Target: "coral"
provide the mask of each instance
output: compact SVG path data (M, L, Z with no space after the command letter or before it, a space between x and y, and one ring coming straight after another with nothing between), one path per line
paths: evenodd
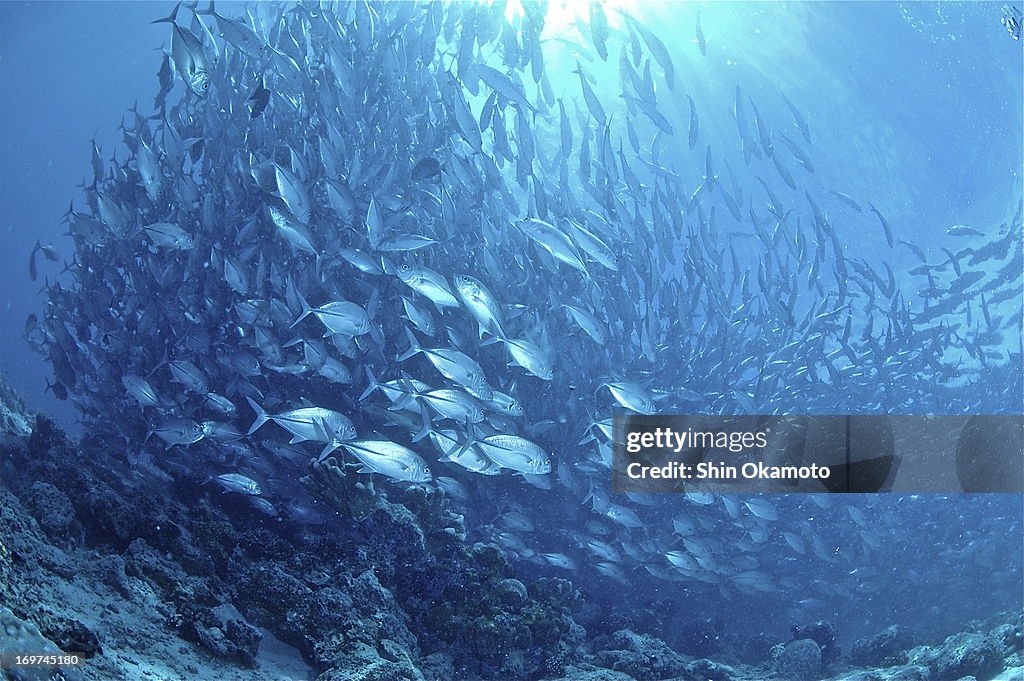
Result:
M405 655L395 655L395 646L385 646L379 651L364 643L356 643L349 650L335 665L317 677L315 681L425 681L423 676Z
M306 620L311 601L312 590L277 564L269 562L261 564L249 565L238 577L239 588L237 601L256 622L272 629L280 639L297 647L308 649L306 638Z
M457 679L454 662L452 658L449 654L438 652L426 656L421 659L419 668L425 679L429 681L454 681Z
M556 679L550 679L550 681L635 681L634 678L624 673L605 669L600 669L588 664L581 664L568 667L564 675Z
M906 661L906 650L913 644L908 632L902 627L894 625L867 639L859 639L854 642L850 654L850 662L855 665L871 667L885 667L898 665Z
M103 653L102 647L96 634L80 621L62 616L54 616L41 627L41 631L47 638L51 640L63 651L78 653L86 659Z
M958 679L965 676L974 676L980 679L988 679L1004 669L1004 661L998 640L982 634L965 632L953 635L946 639L941 646L916 648L910 655L911 663L927 666L935 677L941 679Z
M60 490L47 482L35 481L24 498L23 503L36 519L42 529L52 538L57 538L68 533L73 526L77 526L75 510L68 496ZM73 534L80 534L82 528L78 528Z
M1007 623L996 627L989 634L1003 646L1003 653L1008 663L1016 666L1024 663L1024 627L1024 614L1019 614L1014 624Z
M810 639L800 639L781 645L776 646L771 650L772 660L772 666L778 674L787 679L810 679L820 675L822 664L821 651L817 643Z
M794 641L774 648L770 667L758 671L723 664L709 653L696 660L678 652L719 651L729 643L719 622L695 619L673 628L654 610L632 609L624 617L599 603L586 604L573 581L515 568L498 544L461 542L462 521L443 496L420 488L406 490L360 476L345 475L332 456L307 476L307 488L327 500L342 523L307 525L286 517L266 519L237 498L208 492L199 480L180 480L162 490L126 475L100 446L86 455L43 418L32 438L0 438L4 479L0 481L0 599L12 605L13 617L34 621L51 644L89 655L90 678L128 678L124 642L98 618L25 606L39 600L37 578L92 583L106 601L104 616L145 610L157 630L186 658L169 664L152 678L238 678L267 679L292 677L264 670L268 648L288 646L289 660L303 659L301 676L326 681L453 681L461 679L616 681L672 678L676 681L727 681L775 675L778 680L822 678L824 666L838 657L836 627L825 621L793 627ZM849 658L856 664L888 667L846 673L842 681L951 681L970 675L984 680L1007 664L1020 666L1021 622L994 627L989 635L963 634L938 647L912 650L913 664L906 664L909 635L894 627L854 644ZM744 661L763 663L769 656L770 638L757 635L734 646ZM590 640L583 626L606 633L613 622L634 622ZM655 634L669 631L671 646Z
M546 656L542 666L545 675L558 676L564 675L568 664L574 657L573 651L568 645L563 642L559 642Z
M696 656L708 656L721 650L721 623L709 618L688 621L675 628L675 635L673 639L678 649L688 654Z
M141 538L133 541L124 553L126 575L148 578L165 590L173 590L184 576L180 567Z
M45 653L78 652L73 650L63 651L52 641L45 637L35 624L18 618L7 607L0 607L0 655L7 655L17 653ZM13 678L23 681L42 681L49 678L53 670L51 668L39 667L35 668L27 667L18 670ZM64 668L64 673L67 679L81 678L81 673L72 668Z
M733 681L735 673L733 669L726 665L717 663L706 659L699 659L687 664L684 671L683 678L689 681L705 681L708 679L714 679L714 681Z
M198 642L215 655L237 661L246 666L253 665L263 635L256 629L243 621L231 619L224 626L196 627Z
M739 645L738 653L741 660L746 663L751 664L761 664L769 657L771 649L775 644L775 640L769 635L762 633L758 633L750 637L742 640Z
M928 668L916 665L904 665L868 671L858 671L837 677L834 681L934 681Z
M34 419L27 410L21 398L9 385L4 377L0 375L0 433L22 437L27 436L32 432Z
M619 630L602 642L598 651L592 658L593 663L599 666L626 673L640 681L649 681L682 675L685 671L687 660L674 651L659 639L627 630Z
M813 640L820 648L822 663L826 666L838 660L840 656L840 649L837 643L838 630L832 622L818 621L803 625L795 625L791 628L793 640L808 639Z

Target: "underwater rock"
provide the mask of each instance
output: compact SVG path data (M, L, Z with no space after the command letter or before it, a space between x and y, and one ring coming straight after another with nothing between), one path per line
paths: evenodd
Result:
M840 658L840 650L836 641L838 634L837 628L832 622L818 621L803 625L794 625L791 630L794 640L809 639L818 644L821 653L822 663L827 666Z
M79 620L69 618L56 615L41 627L41 632L62 650L77 653L86 659L102 654L103 650L97 635Z
M42 455L51 450L57 449L65 451L76 449L75 445L64 430L52 419L44 414L38 414L34 420L34 426L28 436L27 443L30 454L37 455Z
M457 678L453 658L446 653L438 652L423 657L420 662L419 668L425 679L432 681L455 681Z
M772 666L784 679L810 679L820 675L822 664L821 651L817 643L810 639L800 639L776 646L771 650L772 660Z
M867 671L858 671L836 677L835 681L935 681L927 667L916 665L903 665L882 669L878 669Z
M594 664L616 671L625 672L639 681L654 681L684 674L688 661L670 648L665 642L647 635L635 633L629 630L619 630L602 643L592 659Z
M739 646L738 654L741 661L748 664L762 664L770 655L771 650L777 641L765 633L758 633L747 638L743 639Z
M545 675L554 676L560 676L565 674L568 664L576 657L573 650L564 642L559 642L546 656L541 667Z
M310 650L306 638L306 621L313 594L312 590L276 563L269 562L248 566L239 577L238 605L258 623L270 629L282 640L301 649Z
M704 681L711 678L715 681L733 681L735 672L731 667L705 659L699 659L687 664L683 677L688 681Z
M850 662L855 665L871 667L889 667L901 664L906 661L906 650L912 646L912 640L906 629L897 625L893 625L872 637L855 641L850 653Z
M721 650L721 623L711 618L706 618L683 623L678 626L675 641L679 641L675 647L687 654L695 656L707 657Z
M22 399L9 385L5 377L0 376L0 434L22 437L27 436L33 431L33 418L26 408Z
M991 631L989 635L1002 644L1004 657L1008 666L1012 667L1024 665L1024 613L1018 615L1015 625L1009 623L998 626Z
M630 675L620 672L604 669L600 669L586 664L582 664L578 666L572 666L567 669L565 675L557 678L552 678L548 681L636 681Z
M937 679L959 679L965 676L974 676L980 679L987 679L1002 671L1004 667L1004 661L999 644L996 640L983 634L962 632L949 637L939 647L924 647L913 650L909 655L911 663L927 666Z
M19 585L18 573L26 571L47 570L71 580L77 572L76 566L72 564L61 550L48 543L38 524L24 507L16 496L0 487L0 576L7 575L0 582L0 594L6 603L12 601L7 598L18 594Z
M52 641L43 635L35 624L16 617L12 611L5 607L0 607L0 655L26 652L58 654L62 652L78 652L73 650L63 651ZM53 672L53 668L37 667L27 667L10 671L10 678L14 681L45 681ZM71 667L65 667L61 671L69 681L83 678L81 672Z
M415 651L417 647L416 637L408 630L407 617L395 600L391 592L382 585L372 570L366 570L357 577L345 579L344 585L355 606L355 612L359 618L358 628L351 635L357 635L365 642L379 642L386 639L398 644L401 649L407 651Z
M29 489L28 493L23 500L23 503L37 521L42 529L53 539L57 539L64 535L68 534L72 527L77 525L75 511L71 501L61 490L46 482L36 481ZM81 533L79 527L75 534Z
M356 643L346 654L336 661L335 666L316 677L316 681L425 681L423 676L407 657L395 657L393 646L383 647L383 655L372 647L363 643Z
M133 541L128 547L124 554L126 575L147 578L155 583L158 587L167 591L173 591L185 576L180 567L155 548L151 546L143 539L139 538Z

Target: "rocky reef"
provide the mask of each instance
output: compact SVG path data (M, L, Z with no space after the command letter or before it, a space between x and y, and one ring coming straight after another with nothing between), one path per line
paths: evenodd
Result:
M498 546L468 538L463 520L436 491L375 488L368 477L347 475L334 457L308 467L302 479L319 520L256 512L247 500L185 475L172 482L128 457L113 443L88 438L76 443L45 415L31 415L1 381L3 422L0 437L0 653L73 651L83 658L79 667L6 669L6 679L216 679L350 681L438 681L488 679L623 681L709 681L841 679L845 681L948 681L1022 678L1022 621L1019 615L957 634L933 646L918 645L912 633L894 626L840 649L840 626L827 622L795 623L790 641L723 641L715 624L697 619L679 637L688 651L677 650L655 633L656 614L649 624L588 605L573 581L542 573L524 574Z

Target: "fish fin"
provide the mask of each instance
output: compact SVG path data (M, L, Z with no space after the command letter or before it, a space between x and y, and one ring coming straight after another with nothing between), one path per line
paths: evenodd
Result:
M296 444L307 441L307 439L300 435L294 435L290 440L288 444Z
M387 409L390 411L402 411L411 404L409 403L415 402L416 394L409 392L407 392L401 396Z
M151 24L164 23L170 23L175 24L176 18L177 13L181 5L180 0L175 6L170 15L166 17L154 20L155 21L150 22Z
M319 455L318 462L322 462L331 454L340 447L341 443L335 440L326 444Z
M476 444L478 437L477 438L478 430L472 423L467 423L467 436L466 441L459 449L457 454L452 457L455 458L459 458L471 447Z
M404 327L408 339L410 343L410 348L398 357L398 361L403 361L423 351L422 348L413 333L409 329L408 327Z
M482 347L490 345L501 342L504 342L504 338L498 335L494 335L484 340L482 336L482 332L485 330L481 327L481 335L480 346Z
M383 347L385 343L383 332L379 326L370 322L369 336L380 346Z
M256 417L249 429L246 435L252 435L270 419L270 416L265 412L261 406L256 403L253 399L246 395L246 399L256 415Z
M151 377L157 370L166 365L169 364L169 356L167 347L165 345L161 361L156 364L145 376L147 378Z
M295 291L302 307L302 311L299 317L293 322L289 328L293 328L309 315L313 312L313 311L304 297L296 286Z
M422 425L419 431L412 437L412 442L417 442L428 436L432 428L432 424L425 405L421 405L421 409Z
M371 370L367 364L366 371L369 384L367 388L363 392L358 399L359 402L365 401L373 392L377 390L380 386Z

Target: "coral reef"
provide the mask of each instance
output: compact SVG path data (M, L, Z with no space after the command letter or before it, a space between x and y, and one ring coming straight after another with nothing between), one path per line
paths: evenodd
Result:
M850 653L850 662L856 665L878 667L895 666L906 661L905 651L912 645L909 633L902 627L894 625L867 639L859 639L854 643Z
M894 626L853 643L848 659L841 658L837 626L824 620L794 625L791 641L780 643L763 634L735 641L723 637L718 623L696 616L675 627L656 613L638 608L626 615L586 603L572 581L512 565L499 545L466 539L464 520L439 492L376 487L371 479L347 475L334 457L310 465L302 481L332 522L305 522L253 512L249 504L184 477L173 483L137 473L115 447L100 441L73 442L50 419L23 414L17 401L5 405L6 429L0 436L0 603L0 650L67 651L82 655L82 666L60 670L65 679L176 678L315 679L319 681L453 681L494 679L584 681L805 681L946 681L1021 678L1022 616L993 620L988 631L960 632L936 646L918 646L909 631ZM6 672L9 679L45 680L52 670L27 668ZM826 678L847 662L855 667Z
M792 630L793 640L809 639L815 642L820 650L822 664L826 666L830 665L839 659L841 652L837 642L838 630L832 622L818 621L809 624L801 625L793 625Z
M671 649L662 641L627 630L620 630L605 639L594 642L597 651L593 658L595 663L613 670L625 672L639 681L650 681L683 675L688 660Z
M772 649L772 666L777 672L780 677L787 679L812 679L820 676L822 669L822 655L821 650L816 642L810 639L798 639L785 644L781 644Z
M913 664L924 666L930 669L936 679L959 679L972 676L978 679L989 679L1004 669L1004 660L999 642L991 636L975 633L964 632L948 637L941 646L917 648L908 654L909 661Z

